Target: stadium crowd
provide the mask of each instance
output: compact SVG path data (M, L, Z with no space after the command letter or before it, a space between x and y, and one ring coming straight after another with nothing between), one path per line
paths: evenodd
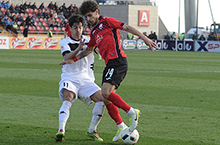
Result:
M75 3L68 6L66 6L64 2L61 6L56 5L58 4L57 3L52 1L46 7L43 2L40 6L36 6L36 3L26 2L23 3L25 4L18 4L14 5L12 2L10 5L9 1L5 2L6 1L1 1L0 4L0 24L8 31L10 31L15 34L22 33L26 25L28 26L29 33L32 34L45 34L50 30L55 34L63 34L66 24L68 23L68 19L71 15L80 13L79 12L78 8ZM88 28L87 24L84 28L84 32L87 33L88 29Z

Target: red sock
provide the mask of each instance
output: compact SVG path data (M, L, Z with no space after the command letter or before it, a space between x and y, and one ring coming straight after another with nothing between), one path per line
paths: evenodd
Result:
M126 113L129 111L131 107L117 94L114 92L112 92L109 96L107 100L111 101L113 104L119 108L123 109Z
M112 103L111 103L107 105L106 106L106 107L108 111L108 113L112 119L116 122L117 125L121 124L123 121L121 118L121 116L120 116L118 108Z

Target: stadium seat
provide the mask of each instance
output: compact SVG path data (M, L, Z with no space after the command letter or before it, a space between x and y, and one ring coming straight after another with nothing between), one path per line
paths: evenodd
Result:
M43 17L42 19L41 17L40 20L43 24L44 20Z
M1 8L2 13L5 14L6 10L7 9Z
M39 12L39 10L38 9L34 9L35 14L37 15Z
M24 26L20 26L20 29L23 33L24 27Z
M20 26L22 22L20 20L19 22L18 20L17 25Z

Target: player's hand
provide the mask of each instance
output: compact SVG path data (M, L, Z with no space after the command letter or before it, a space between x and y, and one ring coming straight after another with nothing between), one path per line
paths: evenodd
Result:
M71 64L74 63L73 59L68 59L68 60L61 62L59 65Z
M152 52L153 51L154 51L153 47L157 49L158 49L157 44L150 39L148 38L144 40L145 44L149 46Z
M82 39L82 36L80 40L79 46L78 46L80 50L82 49L84 45L85 39Z

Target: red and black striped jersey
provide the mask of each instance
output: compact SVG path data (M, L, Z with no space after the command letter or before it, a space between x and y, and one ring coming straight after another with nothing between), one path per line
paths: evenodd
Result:
M99 49L100 54L105 61L105 64L107 64L110 59L114 59L122 57L126 57L126 55L122 49L121 43L120 40L120 31L117 29L123 29L124 23L117 20L117 19L110 17L104 17L100 16L99 21L93 28L91 31L90 40L88 46L88 47L92 47L97 46Z

